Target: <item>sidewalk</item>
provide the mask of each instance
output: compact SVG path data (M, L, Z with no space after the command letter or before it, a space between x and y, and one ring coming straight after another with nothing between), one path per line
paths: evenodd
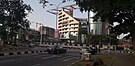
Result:
M46 48L42 47L39 47L29 48L28 47L26 48L14 50L2 51L0 51L0 56L2 56L15 55L25 54L38 53L42 53L46 52Z
M42 50L46 48L38 47L20 47L22 48L18 47L20 48L14 48L6 50L0 50L0 54L1 53L5 52L3 53L9 52L13 52L24 51L37 50Z
M123 54L115 54L114 53L113 58L112 66L135 66L135 56L131 55Z
M70 65L73 66L92 66L90 64L94 63L91 61L94 61L98 58L100 58L103 62L105 66L135 66L135 56L131 55L133 54L125 53L101 53L99 54L93 55L92 54L90 58L93 60L89 61L85 61L81 60L79 62L75 62L77 63Z
M94 55L93 58L97 58L97 57L101 58L106 66L135 66L135 56L131 55L133 54L119 53L115 53L109 54L105 53L107 54L103 53L105 54Z

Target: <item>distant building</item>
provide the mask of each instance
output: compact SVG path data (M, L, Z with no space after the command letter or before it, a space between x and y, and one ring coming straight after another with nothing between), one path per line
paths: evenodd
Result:
M76 18L79 22L79 26L78 29L79 27L78 36L78 42L82 44L86 43L86 38L88 37L86 37L88 32L87 31L87 19L85 18L86 19L82 18Z
M130 39L126 40L128 39L120 39L119 42L118 47L131 47L132 45L132 40Z
M93 18L91 18L92 17L95 15L93 12L90 12L90 26L90 31L92 35L101 35L102 33L102 24L101 19L96 20L98 21L93 21Z
M57 24L59 35L59 39L64 39L62 40L66 39L64 40L69 40L71 41L72 39L77 42L81 43L85 43L86 41L86 35L88 30L87 27L87 19L77 18L73 17L73 14L69 12L71 11L67 11L63 9L62 10L58 12L58 24ZM93 18L91 18L92 17L95 15L94 13L90 12L90 29L91 35L99 35L108 34L109 30L108 32L108 23L102 23L100 17L97 21L93 21Z
M39 39L40 33L40 32L34 29L30 29L29 32L29 39Z
M74 42L78 42L79 36L78 37L79 31L79 25L82 23L80 22L85 23L88 21L85 19L74 18L73 16L69 11L61 10L58 14L58 25L59 35L59 39L68 40L68 39L73 41Z
M102 26L103 24L102 29L102 34L105 35L109 35L109 24L106 20L106 22L102 22Z
M101 22L101 18L100 17L97 21L93 21L93 18L91 18L92 17L95 15L93 12L90 12L90 26L90 31L92 35L108 35L109 34L109 30L108 25L109 25L107 21L105 22Z
M23 44L28 44L32 43L39 42L40 38L40 32L34 29L30 28L29 30L24 30L20 29L17 35L17 37L18 43Z
M42 34L43 38L43 41L48 41L52 39L54 39L54 37L55 29L50 27L44 26L40 26L39 29L40 34ZM43 33L41 33L41 32L42 32Z

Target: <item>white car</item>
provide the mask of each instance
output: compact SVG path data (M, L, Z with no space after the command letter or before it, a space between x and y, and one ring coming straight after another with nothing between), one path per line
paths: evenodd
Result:
M80 53L80 54L87 53L88 52L88 48L85 47L81 48Z

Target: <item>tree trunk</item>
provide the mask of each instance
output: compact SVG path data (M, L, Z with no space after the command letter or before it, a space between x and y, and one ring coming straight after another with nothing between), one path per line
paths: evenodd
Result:
M18 34L14 34L14 45L16 45L16 41L17 37L16 39L17 35Z

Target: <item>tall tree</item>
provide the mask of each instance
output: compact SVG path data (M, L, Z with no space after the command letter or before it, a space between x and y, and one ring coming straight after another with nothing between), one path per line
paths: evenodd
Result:
M46 5L46 3L50 3L46 0L38 0L40 4L43 4L43 9Z
M21 29L25 30L29 28L29 22L26 18L26 17L28 14L29 13L30 13L32 9L31 9L30 5L24 4L23 0L0 0L0 29L3 29L1 30L0 30L1 34L3 37L6 36L9 38L16 40L16 36L20 29ZM6 31L7 33L7 35L3 35L5 34ZM1 39L5 40L4 38ZM14 42L16 42L15 40Z
M130 38L128 37L132 37L133 44L134 50L135 52L135 0L123 0L125 1L121 0L75 0L76 2L79 6L81 11L92 11L97 14L93 17L96 21L99 18L101 18L103 22L106 21L108 21L111 26L110 25L111 29L111 32L116 33L118 35L123 34L121 33L125 34L129 33L130 34L126 37ZM115 21L116 23L117 21L118 25L114 26Z

